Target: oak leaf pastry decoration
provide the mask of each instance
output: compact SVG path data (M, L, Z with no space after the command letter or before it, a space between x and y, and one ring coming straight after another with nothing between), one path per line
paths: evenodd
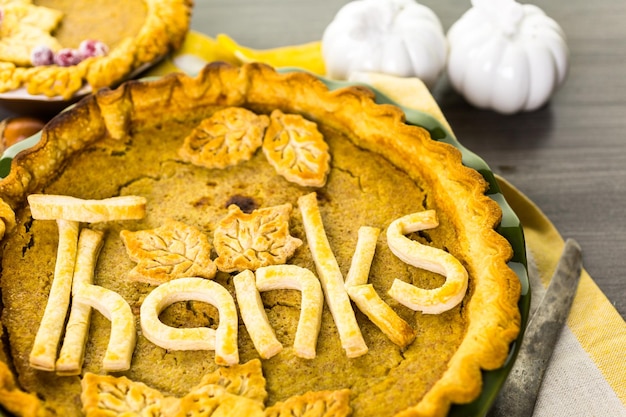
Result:
M231 416L235 417L242 416L264 416L264 403L267 398L266 381L263 375L260 360L254 359L242 365L237 364L227 367L221 367L203 377L200 383L191 391L180 400L178 409L181 416Z
M216 266L210 257L211 247L207 236L196 228L181 222L169 219L161 227L149 230L131 231L123 230L120 235L129 256L137 264L129 273L127 277L131 280L157 285L177 278L188 277L200 277L210 279L214 277L217 271Z
M285 114L278 110L274 110L270 116L270 123L265 133L262 148L268 161L275 169L277 173L289 181L303 186L322 187L326 184L327 175L330 169L330 155L327 144L318 129L316 124L297 114Z
M196 165L208 168L225 168L249 160L261 146L265 130L269 124L269 118L265 115L258 115L248 109L237 107L229 107L216 112L210 117L205 119L185 138L182 146L179 150L179 154L183 159Z
M214 233L213 243L218 256L215 260L218 270L225 272L240 272L248 269L253 271L263 266L284 264L302 244L301 240L290 235L289 228L289 217L292 210L292 205L288 203L281 205L258 209L249 214L242 212L238 206L232 204L228 208L228 213L218 224Z

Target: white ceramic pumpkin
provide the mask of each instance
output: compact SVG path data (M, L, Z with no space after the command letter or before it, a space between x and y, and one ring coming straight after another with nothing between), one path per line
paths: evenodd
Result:
M472 7L451 26L448 32L449 52L447 71L452 87L474 106L493 110L506 114L534 110L544 105L565 80L568 69L568 49L564 32L555 21L534 5L517 3L513 0L472 0Z
M412 0L355 0L342 7L324 32L322 40L322 51L328 77L336 79L348 79L351 72L375 72L404 77L417 77L430 87L434 85L445 68L447 52L447 44L444 30L438 18L431 9Z

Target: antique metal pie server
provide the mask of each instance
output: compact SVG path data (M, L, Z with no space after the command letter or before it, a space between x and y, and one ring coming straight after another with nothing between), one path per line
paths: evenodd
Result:
M582 256L580 247L574 239L568 239L554 274L539 306L529 321L516 361L495 402L488 415L492 417L513 417L532 416L538 394L544 374L565 321L568 316L574 296L576 292L582 269Z

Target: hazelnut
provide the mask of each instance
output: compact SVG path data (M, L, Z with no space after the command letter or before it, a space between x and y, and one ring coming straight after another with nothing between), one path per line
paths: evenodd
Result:
M3 151L14 144L33 135L43 128L45 123L41 120L36 118L24 116L19 116L6 119L0 122L0 151Z

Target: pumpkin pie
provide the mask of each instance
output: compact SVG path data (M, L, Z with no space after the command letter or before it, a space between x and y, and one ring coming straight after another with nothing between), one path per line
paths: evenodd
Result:
M513 254L510 244L496 230L503 212L486 193L488 185L479 173L463 165L460 152L451 145L433 140L425 129L405 123L404 113L395 106L375 103L373 92L361 86L330 89L313 75L297 72L282 74L263 64L228 65L214 62L194 77L176 73L154 81L129 81L114 89L102 89L53 119L44 129L39 143L14 158L10 174L0 183L2 330L0 357L0 404L13 413L76 416L127 413L159 415L220 415L393 416L398 415L445 416L452 404L472 402L481 392L482 371L502 367L520 330L520 281L508 264ZM44 361L36 348L39 339L45 341ZM57 320L45 318L52 304ZM66 367L63 352L68 352L72 365Z
M191 0L133 0L124 2L124 7L120 7L119 2L108 0L77 2L58 0L7 0L0 4L3 19L0 28L0 92L7 92L23 88L28 94L69 99L86 85L93 90L117 84L134 72L156 61L181 45L189 27L192 4Z

